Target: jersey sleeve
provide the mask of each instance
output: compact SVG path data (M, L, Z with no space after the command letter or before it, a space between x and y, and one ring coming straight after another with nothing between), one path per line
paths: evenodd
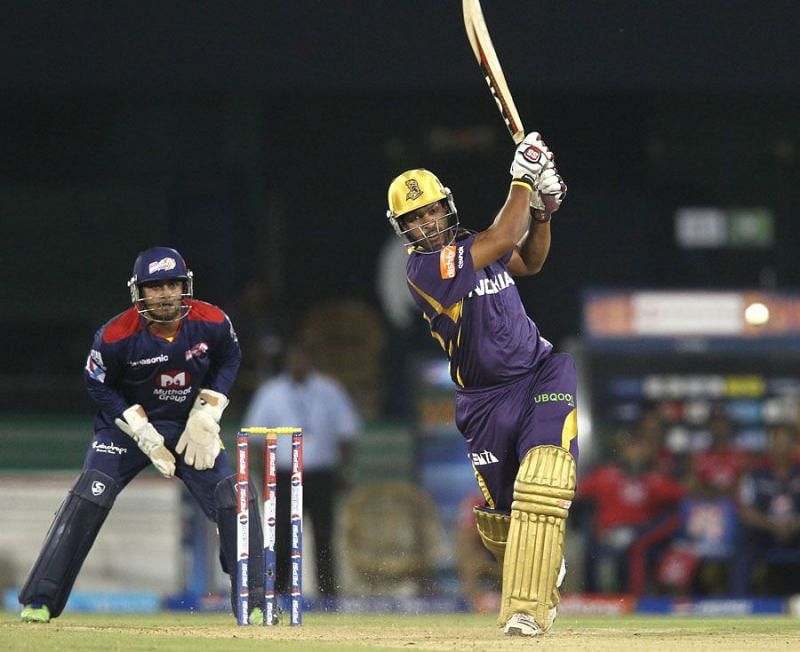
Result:
M118 417L129 407L119 388L119 381L125 369L124 364L120 364L117 354L118 344L111 344L104 342L102 328L96 334L83 371L84 382L89 395L103 413L111 420Z
M475 236L471 235L467 238L446 247L437 253L425 254L416 253L410 257L407 267L407 280L412 292L423 296L428 302L432 300L442 306L452 306L474 289L477 282L477 275L472 262L471 249Z
M212 349L212 365L203 385L203 388L212 390L229 396L241 365L241 351L235 331L229 317L225 315L224 320L219 326L218 334L219 338L217 346Z
M653 482L651 486L655 498L660 504L669 505L681 501L685 496L685 491L682 485L673 480L668 476L658 473L653 476Z

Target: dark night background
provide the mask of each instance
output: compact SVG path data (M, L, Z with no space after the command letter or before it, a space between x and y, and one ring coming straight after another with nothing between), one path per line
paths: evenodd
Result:
M466 41L459 2L448 1L236 2L6 2L0 7L0 211L3 263L0 273L3 405L17 408L50 386L45 378L76 378L95 328L128 305L126 283L136 252L157 243L178 247L196 274L196 296L223 305L240 329L252 327L241 300L245 288L259 282L271 320L283 326L327 298L357 298L380 307L375 278L379 251L391 232L384 218L386 186L394 175L409 167L430 167L452 188L463 224L485 228L505 197L513 148ZM798 72L800 5L794 2L485 2L483 6L493 39L526 128L542 131L571 190L554 223L553 249L542 274L519 282L527 306L545 335L557 343L579 333L581 291L591 287L797 287L800 80ZM775 216L776 246L763 250L682 251L673 242L673 214L682 206L767 207Z

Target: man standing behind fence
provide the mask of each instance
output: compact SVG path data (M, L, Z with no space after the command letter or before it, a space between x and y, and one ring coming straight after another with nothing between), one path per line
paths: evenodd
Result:
M243 420L244 426L296 426L303 429L304 506L313 529L318 589L324 597L335 597L338 591L333 540L336 495L348 486L352 478L352 442L361 430L361 419L345 389L338 381L314 369L308 344L302 339L290 341L284 352L284 372L264 382L254 394ZM290 547L289 512L291 453L288 439L278 440L277 473L276 592L287 592Z

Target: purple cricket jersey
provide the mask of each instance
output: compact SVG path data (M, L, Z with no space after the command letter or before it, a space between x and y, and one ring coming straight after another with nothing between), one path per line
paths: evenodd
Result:
M116 429L114 420L133 404L140 404L157 430L168 439L177 439L183 429L195 399L201 389L209 389L228 395L238 372L241 360L239 344L229 318L216 306L197 300L190 300L191 309L171 342L152 333L145 320L133 307L110 320L97 332L84 369L84 380L90 395L100 408L95 421L95 430Z
M531 448L544 445L564 447L578 461L576 395L577 387L576 370L571 355L564 353L552 354L552 344L541 336L535 324L527 315L513 279L507 269L511 252L481 270L474 270L470 251L476 234L470 234L434 254L411 253L407 266L407 279L412 295L429 323L433 337L439 341L450 361L450 374L456 385L456 425L466 441L469 457L488 507L508 514L513 500L513 488L520 462Z
M552 344L541 336L536 325L527 315L513 279L506 268L511 252L483 269L473 270L471 247L476 234L471 234L439 252L430 254L412 253L407 263L407 279L412 295L429 323L433 337L439 341L450 361L450 373L454 382L461 388L488 387L508 382L529 372L552 350Z

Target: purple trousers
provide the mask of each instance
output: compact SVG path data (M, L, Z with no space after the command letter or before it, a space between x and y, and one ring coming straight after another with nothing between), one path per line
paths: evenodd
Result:
M465 439L469 455L489 507L502 512L510 512L513 495L513 488L520 463L530 449L542 445L562 446L570 451L577 463L579 451L576 430L565 423L574 423L576 406L577 379L575 365L571 355L564 353L555 353L548 356L529 374L503 385L486 388L456 390L456 424Z

